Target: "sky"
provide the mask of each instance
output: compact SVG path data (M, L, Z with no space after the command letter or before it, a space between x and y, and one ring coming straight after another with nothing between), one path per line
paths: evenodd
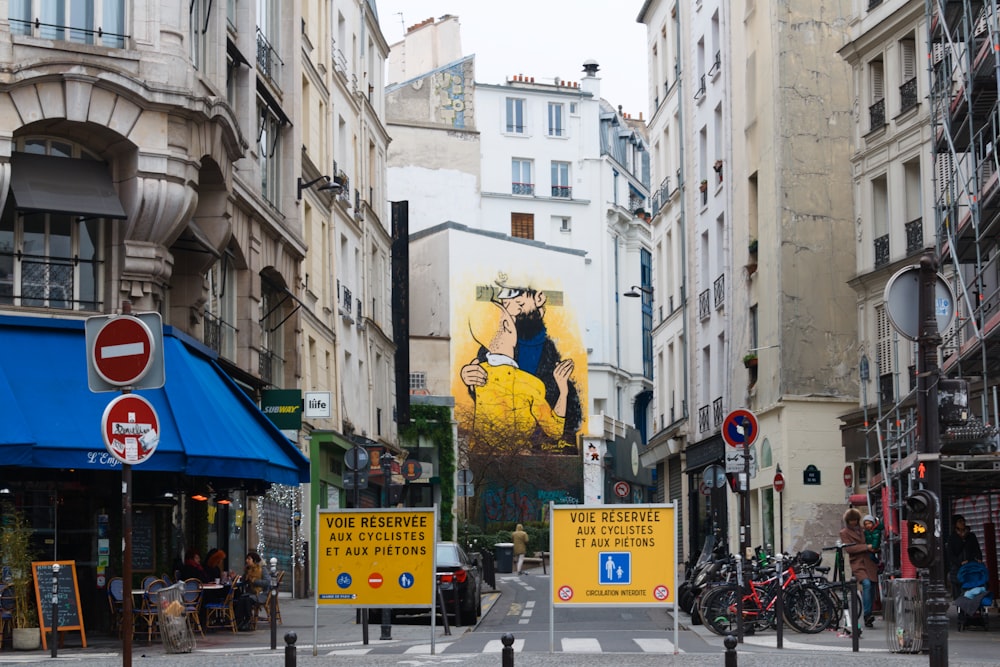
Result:
M514 75L534 76L537 81L552 81L557 77L570 81L578 81L583 77L582 66L586 60L596 60L600 65L601 97L637 119L640 113L648 120L649 112L646 49L646 27L635 20L643 4L642 0L508 0L497 3L484 0L375 0L382 32L390 46L403 38L405 29L428 18L451 14L459 17L463 55L476 54L476 82L501 84Z

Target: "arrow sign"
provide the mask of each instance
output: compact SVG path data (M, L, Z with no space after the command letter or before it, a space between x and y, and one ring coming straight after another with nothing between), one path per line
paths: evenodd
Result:
M727 444L733 447L746 447L752 444L756 439L759 431L757 419L753 413L744 409L738 409L729 413L723 422L722 435Z

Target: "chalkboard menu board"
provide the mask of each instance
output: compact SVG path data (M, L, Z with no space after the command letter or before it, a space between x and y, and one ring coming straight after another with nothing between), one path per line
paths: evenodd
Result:
M58 563L60 567L57 600L59 630L80 630L83 648L86 648L86 638L81 614L79 593L75 565L75 561L54 561L50 562L32 562L36 600L41 624L43 649L47 649L47 638L46 633L52 629L52 581L53 565Z
M155 568L155 553L156 549L154 525L154 514L150 512L134 512L132 519L132 568L134 572L153 572Z

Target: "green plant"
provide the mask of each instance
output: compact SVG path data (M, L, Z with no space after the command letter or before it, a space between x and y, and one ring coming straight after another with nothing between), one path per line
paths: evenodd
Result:
M745 365L749 365L757 360L757 356L756 352L749 352L745 354L742 360Z
M456 467L451 409L445 406L411 405L410 424L400 428L400 434L403 440L411 446L415 446L421 437L429 439L437 451L439 467L438 476L441 480L453 480ZM441 494L439 534L445 539L451 539L453 527L453 512L455 493L454 484L442 483L440 489Z
M13 628L30 628L39 626L33 596L33 578L31 569L34 553L31 543L33 531L21 513L8 505L3 507L0 529L0 555L5 572L9 572L10 582L13 588L15 607L13 617Z
M748 250L750 254L756 254L758 251L758 239L750 239L748 246Z

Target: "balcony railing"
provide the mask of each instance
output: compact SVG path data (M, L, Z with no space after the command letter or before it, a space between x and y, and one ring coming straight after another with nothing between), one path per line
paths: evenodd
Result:
M868 11L870 11L878 6L882 4L883 0L868 0Z
M906 253L909 255L923 250L923 236L922 217L918 219L905 223L906 244Z
M274 381L277 377L284 360L272 350L262 349L259 356L259 372L262 382L269 385L275 385Z
M530 183L522 183L512 182L512 194L517 195L534 195L534 184Z
M710 412L709 414L710 406L707 405L699 407L698 413L698 427L699 433L707 432L710 428L709 420Z
M342 50L336 46L336 40L331 40L331 54L334 70L340 74L346 76L347 72L347 62L346 57Z
M710 294L708 288L700 293L698 298L699 310L699 317L703 320L707 319L710 315Z
M884 98L872 104L869 108L870 120L870 131L874 131L882 128L886 125L885 104Z
M718 428L720 427L724 419L723 402L723 397L717 397L713 402L712 406L713 420L713 427Z
M640 208L645 208L645 198L639 195L634 194L630 189L628 207L628 211L634 211Z
M904 112L916 107L918 103L918 97L917 78L915 76L900 86L900 111Z
M889 239L889 234L882 235L874 240L874 264L876 268L888 264L890 256Z
M272 85L279 87L277 82L278 74L278 69L283 63L276 51L258 26L256 35L257 37L257 66L259 70Z
M713 287L714 305L717 310L724 306L725 292L725 274L721 274L714 282Z
M350 315L352 310L352 291L344 286L343 291L343 298L341 304L343 309L346 314Z
M554 198L565 198L569 199L572 198L572 186L562 186L552 185L551 188L551 196Z
M236 328L231 324L225 321L208 311L204 311L203 328L203 343L208 347L220 355L227 356L228 350L223 349L223 344L224 340L230 337L236 332Z

